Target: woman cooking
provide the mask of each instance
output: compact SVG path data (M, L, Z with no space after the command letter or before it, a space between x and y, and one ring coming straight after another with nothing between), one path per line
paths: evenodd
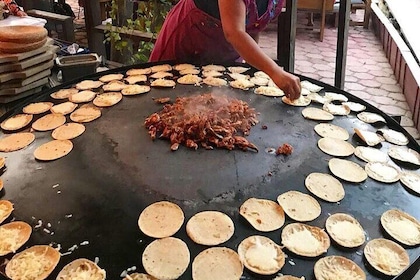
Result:
M160 32L150 58L150 61L174 60L199 64L218 63L231 63L241 58L254 67L267 73L278 87L282 89L288 98L295 99L300 96L300 82L298 77L284 71L269 57L260 49L257 43L258 33L266 27L270 21L280 14L283 4L283 0L181 0L169 13Z

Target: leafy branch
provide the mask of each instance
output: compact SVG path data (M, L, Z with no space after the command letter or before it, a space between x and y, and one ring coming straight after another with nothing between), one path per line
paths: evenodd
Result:
M125 0L112 0L111 7L109 15L113 23L107 23L107 29L105 32L105 38L104 42L109 42L114 49L120 52L127 51L130 55L130 63L148 62L147 61L154 46L153 41L140 41L138 45L133 48L130 38L123 38L122 34L129 34L136 30L144 32L153 33L153 38L156 38L158 33L162 27L164 21L167 14L172 7L173 3L171 0L161 0L139 1L137 3L137 10L122 24L118 24L123 13L120 9L121 6L125 7Z

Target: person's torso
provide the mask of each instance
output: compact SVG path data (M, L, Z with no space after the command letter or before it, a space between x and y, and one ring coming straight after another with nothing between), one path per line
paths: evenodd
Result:
M208 14L216 18L220 19L220 15L219 11L218 0L194 0L195 3L198 8ZM263 15L267 10L269 0L259 0L257 1L256 1L258 13L259 16Z
M247 15L246 22L247 31L259 31L265 27L268 23L271 20L278 16L281 10L283 4L283 0L244 0L246 7L246 11ZM202 11L211 16L217 19L220 19L220 15L219 11L218 0L194 0L195 5Z

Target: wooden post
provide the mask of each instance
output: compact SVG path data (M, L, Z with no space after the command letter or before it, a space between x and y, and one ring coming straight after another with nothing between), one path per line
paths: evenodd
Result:
M294 71L295 49L296 26L297 18L297 0L286 0L286 11L279 16L278 21L278 29L277 52L277 58L279 66L283 66L286 71L292 72Z
M321 19L320 26L320 39L319 39L322 43L324 36L325 27L326 13L326 0L323 0L322 3Z
M365 5L364 22L363 26L365 29L369 29L369 25L371 14L371 0L365 0Z
M100 2L103 0L90 0L85 2L85 11L84 9L85 14L86 30L88 38L88 44L90 51L98 54L99 55L105 56L105 46L103 42L104 40L104 36L102 32L99 32L94 28L102 23L100 8Z
M346 64L347 51L348 37L349 24L350 16L350 12L351 0L340 0L339 13L338 25L337 44L336 63L335 78L335 82L334 84L337 88L344 89L345 78Z
M118 8L117 20L112 24L115 26L127 26L127 19L132 19L133 13L133 8L134 4L133 1L125 0L117 0ZM110 60L113 61L119 62L124 64L128 64L130 62L131 54L130 50L128 48L124 48L122 51L116 50L112 44L111 45L110 56ZM128 41L128 45L132 46L133 44L132 40L127 37L126 41Z

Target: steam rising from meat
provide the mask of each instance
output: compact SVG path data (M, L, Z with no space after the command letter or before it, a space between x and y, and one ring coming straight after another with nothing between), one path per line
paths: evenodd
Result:
M174 104L166 104L160 112L154 113L145 119L145 125L152 139L160 138L169 139L171 143L171 150L176 151L181 143L189 148L198 149L199 145L207 149L212 149L216 147L232 150L238 148L245 150L249 148L258 151L258 148L247 140L244 136L249 135L252 126L258 123L255 109L251 108L246 102L223 95L214 95L210 93L206 94L177 98Z

